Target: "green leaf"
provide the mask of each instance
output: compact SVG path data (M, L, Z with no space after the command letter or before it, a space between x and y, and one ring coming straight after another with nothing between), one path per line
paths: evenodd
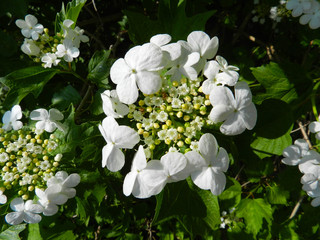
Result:
M82 221L87 227L89 222L90 216L87 216L85 204L86 201L79 198L80 197L75 197L77 204L76 213L79 217L80 221Z
M74 28L78 18L80 12L86 2L86 0L72 0L72 1L68 3L66 9L63 2L62 5L61 12L57 13L55 23L55 32L57 33L61 31L61 26L64 20L69 19L73 21L75 25L71 26Z
M131 11L124 11L128 18L129 26L129 35L131 40L136 44L141 44L149 41L149 40L153 35L161 33L167 33L171 35L174 41L182 40L186 38L190 32L197 30L204 30L207 20L213 15L215 11L209 11L202 13L189 17L187 17L185 12L186 4L186 0L164 0L159 2L158 16L158 20L151 20L147 15L146 17L143 13L139 13Z
M41 235L39 225L38 223L33 223L35 224L28 224L28 240L43 240L42 236Z
M256 198L258 199L243 199L239 204L236 211L236 216L240 218L244 218L248 232L253 233L255 237L256 236L262 228L263 222L263 218L270 226L272 223L272 211L271 207L265 200L261 198Z
M298 234L295 232L296 226L295 222L294 221L290 221L290 223L286 225L282 226L284 227L280 229L279 238L281 240L286 240L288 239L293 240L298 240L300 239Z
M109 75L112 62L109 58L111 51L111 50L105 51L107 50L101 50L103 51L99 51L95 52L90 61L88 65L88 74L87 79L95 83L99 86L104 87L108 84L108 77Z
M269 203L274 204L282 204L287 205L287 199L288 199L290 195L289 191L282 189L281 187L274 184L272 184L266 188L266 196Z
M92 193L96 198L97 199L99 204L100 204L106 195L106 193L105 186L99 185L95 185L95 186Z
M255 153L261 158L269 157L274 154L278 155L282 155L283 149L290 145L292 141L290 134L293 126L293 119L291 107L286 103L280 100L272 99L267 99L262 104L257 106L258 114L258 120L256 125L254 129L255 131L251 145Z
M68 230L68 231L61 232L53 235L50 237L46 239L48 240L74 240L79 239L74 235L72 230Z
M45 85L58 71L54 69L44 69L46 68L35 66L37 67L30 67L18 70L11 73L4 77L0 77L0 82L10 88L9 92L5 100L4 105L11 106L17 104L30 93L32 93L36 99L42 91Z
M227 185L225 189L218 197L221 202L229 209L236 206L241 200L241 194L242 192L240 183L236 180L234 178L228 177L227 180Z
M81 97L79 93L75 88L70 85L67 86L54 94L52 100L52 105L60 109L66 109L71 104L76 105L80 103L81 99Z
M22 224L18 225L12 226L7 229L4 231L0 233L0 240L20 240L19 233L25 229L26 228L26 224Z

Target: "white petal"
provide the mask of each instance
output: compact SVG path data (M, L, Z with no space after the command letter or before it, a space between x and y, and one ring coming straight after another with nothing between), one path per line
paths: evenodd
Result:
M219 64L216 61L212 60L214 61L209 61L205 64L204 71L204 75L209 79L214 79L218 73L220 68Z
M181 45L177 43L172 43L161 47L162 51L164 51L168 53L170 57L170 61L172 61L172 62L177 60L181 55L181 50L182 52Z
M10 212L12 213L8 213L5 217L5 219L8 224L15 225L19 224L23 222L24 214L24 212Z
M76 189L72 188L64 188L62 192L60 193L67 196L67 198L70 198L68 199L75 197L76 195Z
M42 206L38 204L34 204L33 201L34 200L27 200L25 204L25 211L28 211L34 213L41 213L43 211L43 207Z
M131 194L136 181L136 176L137 178L138 172L136 171L131 171L133 172L129 172L126 176L123 183L123 191L124 195L129 196Z
M112 117L108 116L109 117L104 118L101 125L98 126L100 131L104 138L105 138L106 142L111 142L112 140L111 136L113 131L119 127L119 126L116 120Z
M168 180L169 182L182 180L186 177L183 171L186 167L187 163L187 160L183 154L178 152L170 152L161 157L161 162L164 167L164 170L166 174L169 178Z
M203 58L208 59L209 59L213 58L216 54L218 50L219 45L219 41L217 37L213 37L205 47L203 53Z
M238 109L242 109L241 108L246 106L252 103L252 95L248 85L246 82L238 82L235 86L235 99L237 103L238 107Z
M71 20L69 19L67 19L63 21L63 25L67 27L68 28L70 28L72 25L73 24L75 23Z
M119 149L115 147L114 147L110 153L110 154L107 159L106 165L109 171L115 172L121 170L124 165L125 161L125 157L122 151Z
M21 107L19 105L15 105L11 110L11 120L17 120L22 118L22 114Z
M162 60L163 56L162 51L158 46L152 43L147 43L143 45L139 48L139 50L138 55L134 56L130 61L136 61L135 66L135 70L136 68L137 72L142 71L157 71L163 68L162 64ZM127 54L125 58L127 62Z
M203 156L207 163L207 167L210 164L212 159L216 158L216 157L218 150L218 146L217 142L215 138L212 134L209 133L205 133L207 134L202 135L199 141L199 150L202 156Z
M71 174L67 177L63 183L62 182L63 187L72 188L78 185L79 184L81 179L80 178L79 174L74 173L72 174Z
M137 152L136 153L133 159L132 164L131 171L141 171L143 169L147 166L147 162L146 157L143 146L141 145L140 145Z
M132 149L140 140L139 134L133 129L127 126L120 126L116 129L114 129L111 136L113 141L118 148L121 148Z
M198 52L203 56L203 54L210 40L210 38L207 34L202 31L194 31L190 33L187 38L187 42L189 43L192 48L192 50Z
M136 83L136 78L135 74L132 74L130 78L124 79L117 84L116 90L119 97L120 101L126 104L133 104L138 98L139 92L138 94L138 89Z
M300 24L304 25L310 22L312 16L310 15L304 14L306 15L302 15L299 20Z
M160 90L162 83L162 81L160 75L156 72L141 71L136 74L137 76L137 84L140 90L145 94L153 94Z
M121 81L125 79L128 79L132 73L132 70L127 64L123 58L120 58L113 64L110 70L110 76L113 83L117 84Z
M30 119L33 120L45 120L49 118L49 114L47 110L42 108L35 110L33 110L30 114Z
M27 28L28 28L28 26L24 20L20 19L16 20L15 24L20 28L22 29Z
M233 71L225 71L221 73L218 73L216 77L217 82L222 84L223 85L234 86L236 84L239 77L239 74L237 72Z
M240 114L238 113L233 113L228 117L224 123L220 126L220 130L223 134L228 135L237 135L243 133L246 128L246 126Z
M147 167L143 170L143 175L142 173L141 177L143 180L143 182L149 186L153 186L156 187L156 186L165 184L167 179L167 176L164 171L164 167L160 160L152 160L147 163Z
M312 122L309 124L309 130L313 133L320 132L320 122L316 121Z
M44 128L40 127L37 127L41 124L37 124L44 121L41 121L36 123L36 128L39 129L43 129L47 132L51 132L50 133L54 131L57 127L58 126L54 123L56 122L53 122L49 121L45 122Z
M215 82L212 80L206 79L208 80L205 80L202 84L202 90L204 94L209 95L210 93L213 89L213 88L217 86Z
M15 130L18 130L22 128L23 127L23 123L20 121L15 121L10 124L12 124L12 128Z
M320 205L320 197L318 197L316 198L311 201L311 205L314 207L316 207Z
M218 105L223 105L231 107L235 107L235 100L233 94L229 88L221 86L218 86L212 90L210 94L210 101L213 107L214 107Z
M188 160L189 163L192 167L194 172L195 171L202 169L202 167L208 166L208 163L198 152L194 151L190 151L185 154L185 155Z
M58 211L58 206L54 204L50 203L50 205L49 203L45 209L44 208L43 215L46 216L50 216L55 215Z
M158 34L156 35L152 37L151 36L150 42L158 46L162 46L168 44L171 40L171 36L168 34Z
M7 201L7 196L2 194L1 196L0 194L0 204L5 204Z
M229 166L229 159L227 151L224 148L220 147L219 150L217 157L212 159L211 162L211 164L217 172L218 171L226 172Z
M62 205L66 203L68 199L69 198L65 195L60 193L51 194L50 192L47 197L50 202L51 203L59 205Z
M106 167L107 161L110 155L113 150L114 146L114 144L110 143L109 143L103 147L102 152L102 167Z
M221 122L227 119L232 114L234 114L234 109L230 106L222 105L218 105L213 107L208 117L211 120L215 123Z
M16 198L12 200L10 204L11 209L18 212L20 211L24 211L25 208L23 199L21 198Z
M257 111L255 106L251 101L251 104L250 104L241 110L240 109L239 113L243 120L243 122L248 130L252 130L256 124L257 118Z
M160 192L162 190L157 189L157 190L152 187L149 186L145 184L142 177L141 176L143 175L144 171L143 171L138 174L134 185L132 191L132 195L137 198L147 198L151 196L156 194L156 192ZM161 187L157 187L159 188Z
M49 119L54 121L58 121L63 120L64 116L60 111L54 108L53 108L49 110Z

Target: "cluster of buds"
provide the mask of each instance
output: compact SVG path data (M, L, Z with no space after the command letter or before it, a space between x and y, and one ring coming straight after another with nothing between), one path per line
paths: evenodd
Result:
M26 54L33 57L35 62L42 62L42 66L46 68L51 68L52 66L56 66L63 60L69 63L79 56L80 53L79 48L81 42L88 42L89 38L84 34L84 30L76 26L72 20L67 19L63 21L62 28L63 32L59 32L52 36L49 35L49 30L43 27L43 25L39 24L37 18L30 14L25 16L25 20L20 19L16 20L16 25L21 28L21 32L25 39L20 49Z

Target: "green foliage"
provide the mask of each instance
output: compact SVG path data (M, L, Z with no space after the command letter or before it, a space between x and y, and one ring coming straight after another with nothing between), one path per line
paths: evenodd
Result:
M51 101L53 106L59 109L65 109L71 105L69 104L77 105L80 103L81 99L81 97L79 93L75 88L70 85L67 86L54 94Z
M0 239L3 240L20 240L19 233L23 231L26 227L26 224L22 224L18 225L12 226L7 229L4 231L0 233Z

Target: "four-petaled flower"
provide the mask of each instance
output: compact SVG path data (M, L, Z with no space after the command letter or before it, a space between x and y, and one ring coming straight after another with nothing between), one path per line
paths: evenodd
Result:
M72 62L74 57L75 58L78 57L80 53L79 49L75 47L74 46L72 42L73 41L69 39L65 39L63 42L63 44L59 44L57 47L57 50L56 55L61 58L62 56L66 62Z
M100 94L103 102L103 109L105 114L114 118L121 118L128 114L129 112L129 107L121 102L120 101L117 94L116 90L107 90Z
M39 33L40 35L43 31L43 25L39 24L37 18L34 16L29 14L25 16L25 20L19 19L15 22L18 27L21 28L21 32L24 37L28 38L32 38L33 40L37 40L39 37Z
M48 132L52 132L57 128L62 131L66 131L64 125L57 121L61 121L64 117L62 113L58 110L54 108L50 109L49 112L45 109L41 108L40 109L34 110L30 113L30 119L38 121L36 124L36 128L39 129L43 129Z
M3 116L2 121L4 125L2 127L4 130L9 131L12 129L17 130L21 129L23 125L21 121L17 121L22 118L22 114L21 107L18 105L16 105L12 107L11 111L7 111Z

